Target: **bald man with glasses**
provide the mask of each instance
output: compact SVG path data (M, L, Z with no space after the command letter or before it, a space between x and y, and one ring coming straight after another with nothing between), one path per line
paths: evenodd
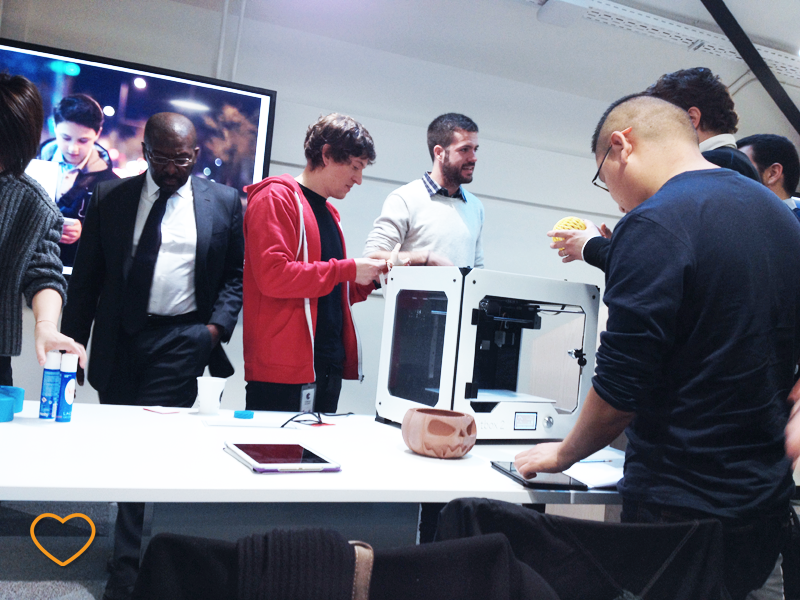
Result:
M723 82L707 68L697 67L666 74L642 93L673 103L687 112L698 137L699 147L704 158L717 166L733 170L750 179L761 182L760 174L747 155L737 149L733 134L737 132L738 119L733 100ZM563 263L581 260L604 271L612 231L604 224L599 227L587 219L585 230L575 230L562 233L549 231L547 236L560 238L559 242L552 242L550 247L557 249ZM607 192L607 188L599 179L599 169L591 183Z
M196 397L196 379L208 364L213 375L228 377L234 371L219 343L230 339L242 305L243 234L241 202L235 189L191 175L199 153L195 128L189 119L176 113L160 113L150 117L145 128L143 153L149 168L143 175L98 185L88 210L81 241L68 291L68 308L64 313L61 328L87 343L94 323L88 380L98 392L101 403L191 407Z
M230 339L242 305L243 238L241 201L236 190L191 175L199 153L195 128L187 117L173 113L157 113L145 125L143 152L149 169L140 176L98 184L91 199L68 291L68 302L62 318L62 330L86 344L93 326L88 378L103 404L191 407L197 395L197 379L208 365L212 376L229 377L234 371L220 344ZM143 503L119 503L113 560L104 600L129 599L138 571L144 509Z
M614 102L599 122L592 140L600 180L625 215L616 228L606 262L606 288L602 299L608 307L607 329L601 335L594 377L576 425L562 442L540 444L516 457L515 465L522 475L562 471L613 441L623 430L628 436L624 475L617 487L623 499L622 522L661 523L716 518L723 524L724 582L733 600L744 600L751 591L765 588L759 598L781 598L781 562L793 518L790 501L795 491L791 466L800 456L800 387L792 390L795 366L800 356L800 279L780 275L800 272L800 227L776 196L760 184L708 161L701 153L688 113L655 97L637 95ZM749 231L732 243L730 231Z

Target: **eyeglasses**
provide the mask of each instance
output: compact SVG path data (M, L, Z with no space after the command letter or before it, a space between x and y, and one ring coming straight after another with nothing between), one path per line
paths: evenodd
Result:
M603 165L612 148L610 144L600 164L596 173L591 182L595 186L609 193L609 190L601 180L600 183L597 182Z
M196 158L181 157L175 158L169 158L155 154L150 150L148 148L147 153L149 161L156 165L164 166L172 162L177 167L187 167L193 164Z

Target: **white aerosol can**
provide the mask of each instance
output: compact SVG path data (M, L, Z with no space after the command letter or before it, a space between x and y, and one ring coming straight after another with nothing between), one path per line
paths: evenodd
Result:
M75 396L77 383L76 378L76 374L78 363L78 355L74 354L64 354L62 357L60 371L60 390L56 418L56 422L69 422L71 419L72 408Z

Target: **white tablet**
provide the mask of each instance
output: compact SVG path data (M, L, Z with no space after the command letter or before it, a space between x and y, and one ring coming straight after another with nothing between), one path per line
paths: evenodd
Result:
M225 451L257 473L298 472L336 472L341 470L341 466L318 453L298 444L236 444L229 442L225 442Z

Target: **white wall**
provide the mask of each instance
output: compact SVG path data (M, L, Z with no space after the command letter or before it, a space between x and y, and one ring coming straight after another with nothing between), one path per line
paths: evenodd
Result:
M307 125L333 110L353 115L369 129L376 143L377 163L366 170L363 185L335 204L340 211L350 256L360 255L364 241L387 193L431 167L424 138L427 125L438 114L455 110L469 115L481 126L479 160L471 190L483 200L486 210L484 237L486 268L603 285L602 273L582 263L562 264L544 234L562 217L573 214L614 225L618 214L610 196L588 184L597 166L588 151L588 138L606 103L496 77L378 51L368 51L356 45L258 21L246 21L236 76L237 82L278 90L271 173L298 173L303 163L302 141ZM221 18L219 12L172 1L122 0L86 3L75 0L4 0L0 36L207 76L214 76ZM372 297L354 310L363 343L365 382L346 382L339 408L362 413L373 413L383 302L381 297ZM28 398L36 398L42 376L32 350L32 324L29 313L22 357L13 359L16 383L26 388ZM238 330L228 348L238 372L228 382L225 407L244 408L244 391L241 334ZM565 122L586 132L585 148L564 143L557 132ZM235 30L230 24L224 73L231 72L230 48ZM81 390L80 402L97 402L93 389Z

